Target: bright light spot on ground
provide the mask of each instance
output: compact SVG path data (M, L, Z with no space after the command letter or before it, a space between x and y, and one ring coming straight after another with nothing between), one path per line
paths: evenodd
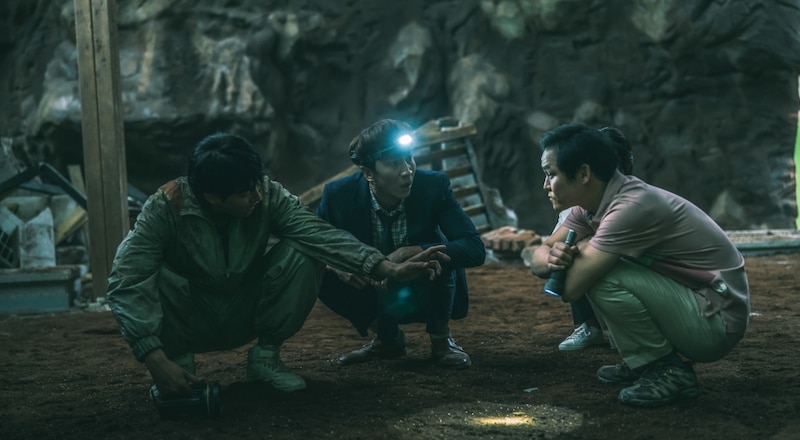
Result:
M472 419L476 425L483 425L498 426L496 425L507 426L535 425L534 419L521 412L515 412L508 416L496 417L480 417Z
M404 415L389 425L402 438L428 438L463 439L491 438L495 440L510 440L522 438L534 438L544 440L555 440L584 426L583 414L568 408L548 405L512 404L476 401L474 402L455 403L422 410L415 414Z

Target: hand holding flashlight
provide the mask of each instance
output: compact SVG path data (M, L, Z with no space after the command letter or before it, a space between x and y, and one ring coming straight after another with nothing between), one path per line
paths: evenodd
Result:
M548 294L556 297L560 297L563 290L566 274L566 270L559 270L557 271L552 271L548 280L545 284L543 291ZM572 246L575 244L576 234L574 230L570 229L566 238L565 243L568 246Z

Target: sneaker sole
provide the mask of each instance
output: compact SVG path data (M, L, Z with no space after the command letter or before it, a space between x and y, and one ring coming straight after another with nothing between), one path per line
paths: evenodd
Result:
M280 387L282 388L277 387L273 384L270 384L273 388L279 391L286 392L293 392L302 391L307 389L307 386L304 382L304 384L291 387Z
M645 400L628 398L621 392L618 397L621 403L626 405L645 408L649 408L667 405L670 404L692 400L698 397L700 393L699 388L689 388L691 389L680 390L677 394L665 399L655 400Z
M562 343L558 345L558 349L562 351L571 351L584 349L590 347L603 345L606 343L605 340L598 340L598 341L585 344L566 344Z
M608 379L603 377L598 374L596 374L597 379L602 383L612 385L624 385L628 386L633 385L635 381L640 377L638 376L629 378L629 379L618 380Z
M620 381L616 380L611 380L602 378L598 376L597 375L597 379L602 383L610 385L624 385L628 386L633 385L636 379L624 380Z
M564 345L566 346L559 345L558 348L561 351L573 351L580 350L595 346L603 345L603 341L599 343L592 344L586 345Z

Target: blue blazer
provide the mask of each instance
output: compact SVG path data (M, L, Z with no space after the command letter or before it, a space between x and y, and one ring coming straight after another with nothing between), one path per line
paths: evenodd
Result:
M484 263L486 254L485 247L472 221L461 208L452 192L448 176L440 172L425 170L417 170L409 197L405 201L408 229L408 245L418 245L425 248L441 244L447 245L445 252L452 261L443 264L443 275L452 270L456 270L456 283L451 319L460 319L467 315L469 302L465 268L478 266ZM366 245L374 246L370 198L368 184L362 173L358 172L326 184L317 211L318 215L335 226L350 232ZM331 301L353 301L354 297L342 294L340 299L332 298L328 293L327 298L320 296L327 305ZM374 309L371 317L362 317L367 324L374 319ZM358 327L352 317L348 317Z

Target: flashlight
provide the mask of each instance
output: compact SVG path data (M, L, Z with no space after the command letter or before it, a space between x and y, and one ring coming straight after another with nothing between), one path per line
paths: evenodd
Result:
M151 386L150 393L151 399L155 404L162 420L173 420L185 417L216 418L222 414L220 394L220 387L218 383L214 382L207 383L202 382L191 384L191 393L188 397L166 398L161 395L155 384Z
M556 271L552 271L548 280L545 284L543 291L548 294L556 297L560 297L564 287L564 283L566 274L566 270L560 270ZM565 243L568 246L572 246L575 244L576 234L574 230L570 229L566 238Z

